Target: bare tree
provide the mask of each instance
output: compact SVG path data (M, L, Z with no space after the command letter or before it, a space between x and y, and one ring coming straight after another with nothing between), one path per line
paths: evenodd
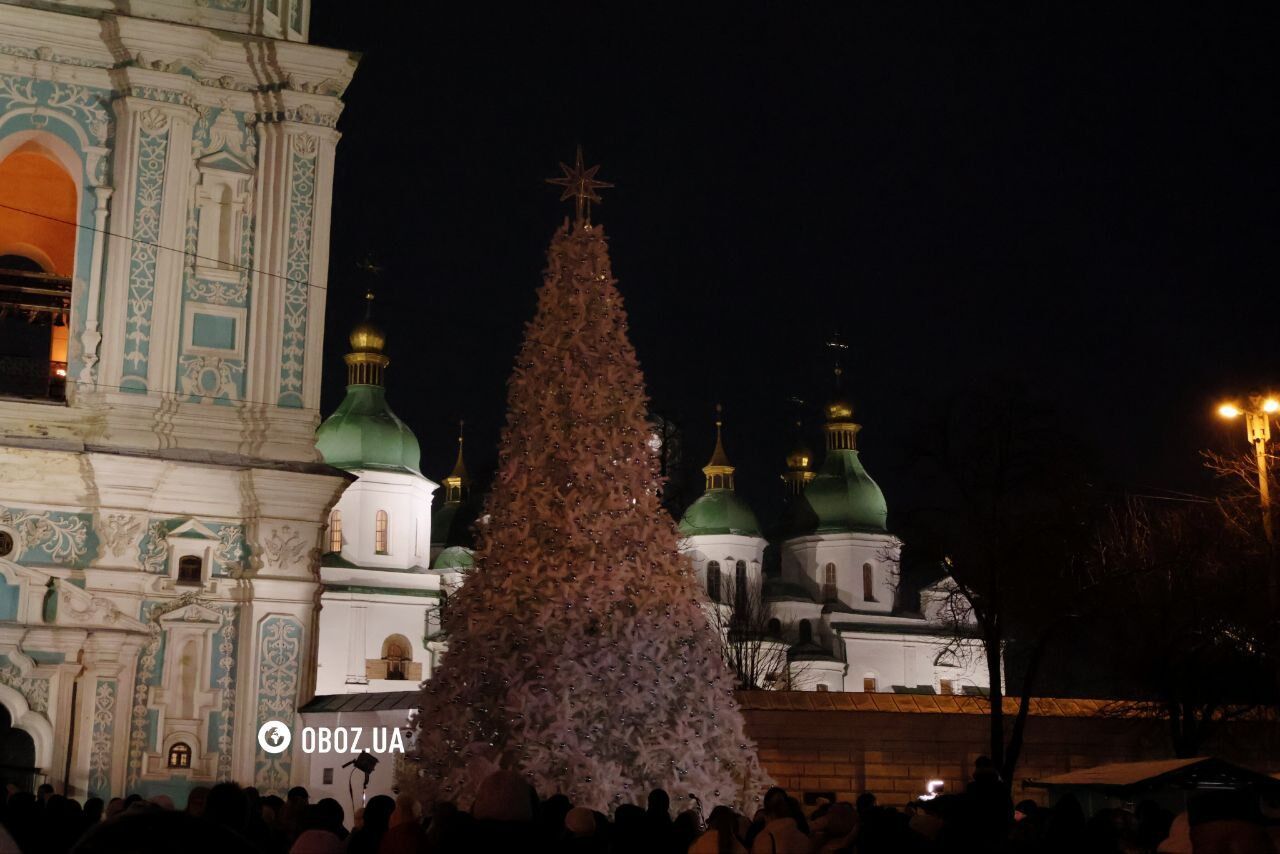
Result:
M1180 757L1196 756L1220 722L1249 712L1252 705L1274 701L1273 663L1267 640L1268 609L1264 597L1249 595L1260 588L1257 548L1245 528L1225 524L1221 503L1129 501L1113 510L1100 529L1092 551L1090 573L1098 582L1098 613L1104 617L1113 644L1125 653L1114 661L1124 681L1138 691L1137 705L1166 719L1172 750Z
M929 495L931 503L911 514L906 541L918 559L942 566L948 581L936 589L945 599L935 607L939 617L953 628L953 646L961 651L980 643L990 687L989 739L991 757L1007 786L1015 776L1032 697L1046 649L1059 630L1079 613L1073 557L1082 538L1087 515L1082 462L1074 444L1061 430L1061 420L1018 385L992 383L957 400L933 424L919 457L921 494ZM1020 702L1012 722L1006 720L1003 702L1008 674L1016 675ZM1011 671L1008 659L1016 654L1022 666Z
M806 687L805 676L808 670L807 662L790 660L791 639L796 637L795 625L776 616L760 585L748 583L744 585L734 584L720 591L719 601L707 601L709 618L721 639L723 654L737 676L739 690L788 690Z
M1219 488L1215 501L1223 522L1236 536L1235 545L1247 559L1263 565L1262 584L1273 612L1280 611L1280 551L1267 539L1262 520L1260 487L1257 460L1253 452L1245 454L1225 454L1205 450L1202 454L1206 467L1215 475ZM1265 458L1267 479L1270 495L1277 495L1280 488L1280 475L1277 471L1280 458L1269 451Z

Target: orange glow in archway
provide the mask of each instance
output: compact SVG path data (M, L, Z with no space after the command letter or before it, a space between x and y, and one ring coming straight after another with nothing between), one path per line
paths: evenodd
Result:
M0 163L0 255L18 255L28 257L47 268L47 272L69 277L73 273L77 215L75 182L62 166L32 142L14 151Z

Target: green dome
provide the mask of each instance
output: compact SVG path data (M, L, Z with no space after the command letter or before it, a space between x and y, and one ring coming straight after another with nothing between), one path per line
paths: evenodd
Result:
M707 491L690 506L679 523L679 532L685 536L731 534L747 536L760 536L759 522L749 506L730 489L713 489Z
M392 412L386 401L385 388L379 385L353 384L347 387L347 395L338 409L321 424L316 433L316 446L328 464L345 469L380 469L420 473L420 450L418 442L411 430Z
M829 450L822 467L794 505L790 526L792 534L851 532L883 533L887 531L887 505L882 492L863 467L856 450Z
M440 552L432 563L431 569L440 569L469 568L474 567L474 557L469 549L459 546L453 546Z

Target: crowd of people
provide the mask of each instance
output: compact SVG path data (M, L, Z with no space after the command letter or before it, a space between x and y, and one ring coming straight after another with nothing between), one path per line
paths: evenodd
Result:
M704 816L698 808L673 812L670 797L660 788L649 793L646 806L620 805L611 817L575 804L560 794L542 800L518 774L500 770L485 780L468 811L440 802L424 817L410 797L375 796L354 813L350 831L343 806L329 797L312 803L305 788L296 787L283 799L232 783L193 788L181 810L165 795L79 802L42 785L37 793L0 789L0 854L227 854L416 854L501 852L591 854L907 854L931 852L1090 854L1194 854L1205 851L1239 854L1280 854L1280 822L1268 827L1255 797L1223 792L1193 801L1190 812L1176 815L1147 801L1130 810L1104 810L1087 819L1077 800L1067 795L1049 809L1026 800L1015 806L989 764L980 761L965 792L913 802L904 809L883 806L868 792L850 802L819 799L807 806L781 788L771 788L751 817L720 805Z

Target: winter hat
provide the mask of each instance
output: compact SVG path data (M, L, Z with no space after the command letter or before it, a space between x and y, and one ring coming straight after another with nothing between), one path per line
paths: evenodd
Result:
M508 770L500 770L494 772L483 780L478 790L471 812L474 818L479 820L528 822L532 817L533 789L520 775Z
M344 846L337 836L326 830L312 829L301 833L289 850L289 854L343 854Z
M595 817L592 811L584 807L575 807L568 812L565 819L565 828L575 836L589 836L594 835L596 828Z
M1163 854L1191 854L1193 848L1191 843L1189 817L1187 812L1182 812L1174 818L1167 838L1159 844L1157 851Z

